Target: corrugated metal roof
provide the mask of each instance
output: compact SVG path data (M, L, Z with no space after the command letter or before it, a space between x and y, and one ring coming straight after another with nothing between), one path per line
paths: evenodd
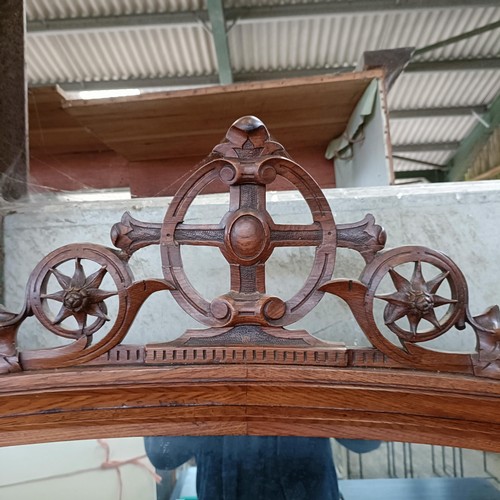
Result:
M411 46L422 48L442 40L477 28L500 19L500 4L488 7L430 8L368 12L310 15L237 20L234 24L229 24L228 40L233 71L236 75L269 71L351 67L355 65L364 51ZM165 78L165 87L169 86L168 77L217 75L217 60L210 28L194 15L189 24L125 26L77 31L39 32L28 37L26 50L29 84L124 80ZM500 71L491 69L475 71L452 71L404 73L395 84L388 98L389 109L412 109L489 104L500 91ZM140 14L196 12L206 11L206 0L27 0L27 18L32 21ZM391 135L394 144L416 144L428 142L456 142L464 138L475 124L474 118L468 115L444 118L391 119ZM415 59L419 61L460 60L475 58L498 58L500 54L499 29L483 33L472 38L425 53ZM224 0L225 8L246 8L314 3L321 0ZM432 157L431 163L444 163L451 152L436 151L429 153L418 153L418 159Z
M432 170L436 168L431 165L440 165L445 166L453 154L453 152L447 151L430 151L426 152L422 152L416 153L414 152L397 155L393 160L394 170L397 172L405 172L419 170ZM422 162L427 162L429 165L418 163L414 163L410 161L412 159ZM407 158L407 161L400 159L402 157Z
M37 84L44 82L65 82L163 77L182 75L199 75L215 73L217 66L211 35L201 26L171 26L167 28L152 26L147 29L88 32L79 32L71 34L32 37L27 39L26 56L30 83Z
M194 11L204 9L206 1L202 0L91 0L26 0L26 12L28 20L58 19L69 18L124 15L134 14L157 13L187 11Z
M448 107L452 106L486 104L492 102L500 90L500 70L484 70L480 71L455 71L424 73L403 73L396 82L388 97L388 104L391 109L415 109L435 107Z
M236 23L228 33L228 38L233 69L236 73L269 70L354 66L364 51L407 46L422 47L482 25L488 20L500 19L500 7L449 10L393 12L369 14L346 14L331 16L270 20L247 23ZM27 47L29 79L31 83L103 80L140 75L153 76L214 74L217 70L211 36L201 22L196 26L144 26L110 31L38 34L28 38ZM198 8L202 2L134 2L130 0L121 3L98 0L92 3L94 11L84 2L55 1L44 0L45 9L40 9L40 14L45 12L46 18L67 16L115 15L121 12L140 12L139 3L143 12L162 11L173 11L189 7ZM433 60L450 58L491 57L500 54L500 39L498 32L490 31L463 42L424 55L419 60ZM74 56L77 68L62 70ZM47 54L42 64L37 59L41 53ZM121 64L124 71L117 71Z
M500 19L500 8L467 8L454 10L392 12L369 14L346 14L298 19L270 20L265 22L236 24L229 33L229 43L234 71L243 72L270 69L308 68L354 66L364 51L411 46L421 48L458 34L480 27L490 20ZM442 48L422 56L417 60L437 60L454 58L491 57L500 54L500 39L498 32L490 31L463 42Z
M460 141L472 128L477 123L477 119L473 115L461 117L435 117L391 120L390 125L391 140L394 145L404 144L427 143L440 143Z

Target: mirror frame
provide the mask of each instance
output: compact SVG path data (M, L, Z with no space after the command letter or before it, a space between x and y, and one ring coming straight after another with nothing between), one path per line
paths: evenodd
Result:
M154 435L292 435L375 439L453 446L500 452L500 385L497 381L458 375L395 370L338 369L334 368L283 366L223 366L82 368L14 374L0 378L0 445L9 445L80 439Z
M230 127L225 138L174 196L163 223L143 223L126 214L110 231L115 250L92 244L66 245L43 258L29 278L24 309L18 314L0 310L0 445L94 438L154 435L284 435L374 439L455 446L500 452L500 309L496 305L477 318L469 314L467 284L459 268L445 255L424 247L410 246L384 250L386 234L370 214L357 223L336 225L326 198L311 176L289 157L282 145L272 140L264 124L255 117L243 117ZM133 346L121 344L142 304L153 292L167 289L186 312L209 327L201 331L189 331L167 344ZM326 291L344 299L373 348L358 348L320 341L306 332L283 329L312 310ZM198 294L184 274L179 248L181 244L218 246L231 267L231 291L209 302ZM266 294L264 264L276 246L306 246L316 246L314 266L302 289L288 301ZM266 186L280 175L296 185L313 213L313 225L276 225L265 209ZM230 189L230 208L218 225L185 225L184 216L194 198L213 180L224 182ZM17 329L32 314L50 332L75 341L57 348L18 352ZM444 334L453 327L464 328L467 322L477 333L476 353L444 353L417 345ZM160 245L165 279L135 281L127 263L133 252L152 244ZM359 252L367 264L358 280L332 279L336 246ZM114 294L120 301L116 319L102 339L93 344L91 336L109 320L104 301ZM374 298L386 301L384 320L401 345L392 344L378 329L373 313ZM376 295L378 284L389 274L397 290L391 295ZM423 261L437 268L441 273L426 283L420 270ZM413 276L408 280L394 271L398 265L414 263ZM118 289L113 292L99 290L104 274L110 274ZM102 267L87 278L80 260L93 260ZM62 307L55 318L49 316L43 301L58 300ZM436 293L442 281L448 280L452 297L447 300ZM73 277L66 276L56 267L71 260L75 263ZM63 290L48 294L47 283L53 275ZM79 326L71 331L61 323L73 315ZM448 311L439 320L432 309L447 304ZM418 325L422 318L432 322L431 330L420 331ZM405 315L410 322L406 330L394 323Z

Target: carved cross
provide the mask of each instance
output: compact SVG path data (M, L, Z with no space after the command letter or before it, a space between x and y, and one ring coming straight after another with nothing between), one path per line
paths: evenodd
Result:
M281 326L295 322L312 309L321 297L318 287L332 276L336 245L358 250L367 262L385 245L385 233L370 216L355 224L336 226L328 203L319 187L307 173L290 159L281 145L271 140L268 131L261 121L254 117L243 117L228 130L225 141L217 146L202 166L179 190L170 205L163 224L146 223L135 220L128 213L112 229L112 242L129 255L147 245L160 244L165 278L175 285L174 297L186 311L210 327L246 323ZM230 266L231 291L209 303L192 287L184 274L179 245L204 245L218 247ZM316 252L312 270L302 289L288 301L266 295L265 276L266 262L275 248L287 246L316 246ZM281 176L297 187L311 210L313 223L304 225L276 224L266 209L266 188L277 176ZM230 194L229 209L218 225L185 224L184 220L188 207L205 186L216 179L228 185Z

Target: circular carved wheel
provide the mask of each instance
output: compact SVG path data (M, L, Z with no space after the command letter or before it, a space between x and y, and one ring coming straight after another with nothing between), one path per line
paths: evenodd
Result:
M66 338L77 339L83 336L92 336L108 321L106 299L116 295L132 283L132 276L127 272L124 264L112 250L92 244L67 245L51 253L41 261L33 272L30 279L30 301L33 312L37 318L47 329L60 336ZM99 269L87 276L82 262L87 260L100 265ZM101 290L100 287L106 275L110 275L115 285L115 290ZM67 262L75 263L68 275L64 273L60 267ZM78 328L70 328L63 325L64 321L69 318L74 318ZM49 282L53 279L57 285L57 291L48 291ZM52 302L58 305L58 311L55 315L48 303ZM120 314L123 314L124 305L120 296Z
M282 326L295 322L312 309L323 295L316 289L331 277L335 261L336 229L329 205L317 184L303 169L285 156L281 146L271 141L264 125L254 117L245 117L237 122L229 129L225 142L215 148L214 152L224 156L209 161L184 183L171 202L163 223L161 235L161 252L164 276L177 287L171 293L184 310L199 321L209 326L220 326L257 323L265 325ZM285 302L278 298L265 295L265 263L275 248L282 246L317 246L312 270L305 284L291 299ZM180 249L183 244L215 246L219 248L230 266L231 280L231 291L209 303L191 285L183 268ZM283 225L274 223L266 208L266 186L278 176L282 176L298 188L312 212L313 223L308 225ZM230 188L230 202L228 211L218 225L192 225L183 223L188 209L195 198L208 183L220 180Z
M387 328L398 336L401 340L409 342L421 342L435 339L454 326L462 327L467 300L466 282L459 268L445 254L423 247L405 247L394 249L379 255L364 271L360 280L368 286L367 301L367 308L373 311L374 300L378 299L386 302L384 310L384 321ZM383 279L390 276L394 292L387 294L379 294L378 289ZM413 264L413 271L410 278L406 278L398 268L408 263ZM432 327L425 329L419 328L423 319ZM436 309L447 305L447 309L440 314ZM408 327L400 324L403 319L407 319ZM445 291L443 285L446 281L450 291ZM423 263L426 267L425 273L429 276L424 278Z

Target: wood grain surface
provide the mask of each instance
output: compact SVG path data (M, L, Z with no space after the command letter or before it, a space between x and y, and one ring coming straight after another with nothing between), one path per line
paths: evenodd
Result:
M409 371L373 370L297 367L211 366L80 369L15 374L0 378L0 445L90 438L171 434L176 435L239 434L262 435L295 435L364 438L458 446L500 452L500 388L498 382L459 375L425 374Z
M259 116L269 126L277 140L285 141L294 148L326 146L331 139L343 133L354 108L372 79L382 77L381 69L365 72L275 81L235 84L222 87L210 87L174 92L158 92L135 97L65 102L66 111L80 123L91 131L110 148L132 161L199 155L203 157L224 135L228 124L235 120L235 111L239 116L248 115Z

